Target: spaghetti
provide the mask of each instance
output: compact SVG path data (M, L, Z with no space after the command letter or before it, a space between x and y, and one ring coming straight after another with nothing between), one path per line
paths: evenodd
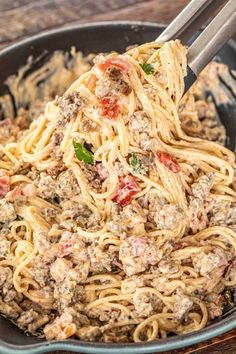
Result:
M13 319L18 326L34 334L40 333L48 339L64 339L73 336L85 341L138 342L165 338L171 333L179 334L199 330L207 325L208 321L222 314L226 287L232 289L236 283L235 255L236 251L236 215L234 181L235 155L220 143L198 138L202 124L198 117L199 101L190 93L183 98L186 69L186 48L177 40L162 44L154 42L132 48L121 56L115 53L95 56L93 67L78 78L67 90L64 95L47 104L44 112L26 129L20 132L5 121L1 127L12 131L0 146L1 157L0 166L0 221L3 225L0 236L0 310L2 314ZM201 110L213 104L201 101Z

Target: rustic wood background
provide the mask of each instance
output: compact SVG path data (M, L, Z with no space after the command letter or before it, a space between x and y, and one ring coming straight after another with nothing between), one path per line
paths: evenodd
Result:
M95 21L114 20L142 20L165 23L169 23L190 0L0 0L0 49L9 45L14 42L31 35L40 32L50 29L75 23L82 23ZM207 342L201 344L187 349L169 352L169 354L219 354L223 353L228 354L236 354L236 329L224 335Z

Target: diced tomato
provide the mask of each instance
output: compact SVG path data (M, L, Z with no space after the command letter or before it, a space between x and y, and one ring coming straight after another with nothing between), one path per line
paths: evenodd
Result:
M64 257L72 253L74 248L74 243L71 241L65 241L67 242L63 242L59 244L59 246L58 253L59 257Z
M118 185L117 190L112 200L118 203L119 205L124 206L130 203L132 199L141 189L140 185L137 183L136 178L131 175L127 175L127 176L121 178Z
M118 102L116 98L110 97L105 97L101 99L100 104L100 115L102 116L106 116L112 119L117 117L120 111Z
M94 91L96 87L97 78L96 75L92 74L89 78L87 82L87 84L88 88L92 91Z
M111 58L107 58L103 63L99 64L99 68L103 71L105 71L111 67L112 66L113 66L121 70L122 72L127 73L131 69L131 65L129 62L124 59L120 57L113 57Z
M4 198L9 191L10 189L10 179L9 175L6 170L0 169L0 198Z
M156 154L159 159L160 162L165 165L168 169L174 173L176 173L180 172L180 166L174 157L167 153L163 152L157 152Z

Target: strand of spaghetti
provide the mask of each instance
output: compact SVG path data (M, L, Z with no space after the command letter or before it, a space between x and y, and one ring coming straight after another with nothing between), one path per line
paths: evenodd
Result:
M111 302L106 303L106 297L100 300L103 300L101 304L97 305L99 306L99 309L103 310L107 311L106 310L110 311L110 309L114 309L119 310L129 316L131 315L131 311L125 306L120 304L114 303L109 303Z
M110 306L111 302L112 301L118 301L125 300L130 301L132 300L132 296L130 294L128 295L117 295L106 297L105 300L107 303L108 301ZM94 301L90 303L86 306L86 309L89 310L94 307L102 305L104 302L104 297L103 299L99 299Z
M20 283L22 284L26 284L28 289L29 286L36 288L34 289L39 289L39 286L37 282L31 278L29 278L23 277L25 278L21 278ZM22 268L21 272L25 277L25 274L23 274L23 270L24 271Z
M39 295L35 295L33 292L33 290L30 291L24 290L23 293L25 296L34 302L39 304L43 307L48 309L53 308L53 298L51 297L43 297Z
M110 288L108 289L102 290L99 294L99 298L103 298L107 296L108 295L120 295L121 292L120 289L116 288Z
M152 331L151 328L149 328L147 329L151 331L150 334L148 332L148 337L147 341L152 341L156 339L157 337L158 339L158 333L159 327L158 322L159 321L156 320L152 321L151 325L152 327Z
M23 268L27 266L37 253L37 251L38 250L34 249L31 254L29 254L27 258L18 265L17 266L13 274L13 282L14 286L17 291L17 292L22 293L22 290L20 286L19 279L20 273Z
M148 293L154 294L166 305L167 309L168 307L171 311L173 308L172 304L173 300L170 296L164 296L157 290L153 288L149 287L145 287L141 288L138 288L135 293L134 296L135 299L137 297L141 294Z
M32 241L32 229L30 223L25 220L21 221L15 221L12 225L11 230L11 234L16 240L20 240L23 238L27 240L28 241ZM23 236L19 236L17 229L23 227L25 228L25 233L24 231Z
M90 73L89 72L84 74L79 78L67 89L66 94L69 94L75 91L77 91L77 90L80 86L82 82L86 81L86 79L88 79L90 75Z
M129 147L129 140L127 134L127 130L125 126L125 124L123 120L118 120L115 126L117 130L119 142L120 147L120 151L123 156L127 156L128 155Z
M184 326L180 325L177 330L176 333L180 333L183 334L188 333L194 330L194 331L198 331L204 327L206 326L208 319L208 314L207 309L205 305L202 301L197 298L194 298L193 296L192 300L200 307L202 313L202 317L201 321L197 326L195 323L193 328L185 328Z
M109 289L115 287L119 287L121 283L122 282L113 282L113 283L101 285L93 284L85 286L85 290L97 291L100 290Z
M95 207L94 202L86 188L87 183L79 166L79 165L73 162L71 166L75 176L77 180L80 187L83 199L87 206L93 211L97 213L101 213L100 212L96 206Z
M228 195L233 197L236 198L236 192L230 188L226 186L216 185L216 187L215 185L213 189L215 193L216 192L219 192L221 195L221 193L228 194ZM218 194L217 196L219 196Z
M58 211L59 213L61 210L61 208L56 205L45 200L39 197L35 197L33 198L29 197L28 200L31 205L36 207L40 209L38 210L43 210L43 208L52 208Z
M24 175L14 175L10 177L10 183L11 185L14 184L22 182L29 183L33 182L26 176Z
M23 138L21 143L22 143L21 147L25 147L26 148L22 150L27 154L27 151L32 151L33 147L38 140L38 139L42 137L42 134L46 127L48 123L48 122L47 118L43 115L41 115L38 119L34 121L30 127L30 130L28 136L27 135L24 137Z
M190 247L192 246L186 247L183 249L175 251L172 254L172 258L176 260L180 260L188 258L191 254L197 253L201 251L209 251L211 250L211 246L209 246L205 245L207 246Z
M104 233L105 233L106 227L103 227L101 230L93 232L86 231L82 229L79 227L77 227L77 231L79 235L84 237L84 238L89 240L94 239L95 239Z
M227 280L223 278L222 280L221 278L221 280L224 285L229 287L234 286L236 285L236 279L231 280Z
M220 226L213 226L201 231L195 235L193 236L198 239L203 239L203 240L214 235L219 235L224 238L231 243L235 250L236 250L236 233L231 229L226 227ZM192 237L188 237L189 240Z
M15 157L13 154L8 151L7 147L4 147L1 143L0 145L0 152L6 155L8 159L9 159L11 163L18 165L20 164L19 160L16 158Z
M105 144L106 149L110 147L110 151L108 155L108 160L106 160L104 156L102 159L102 162L104 166L107 170L109 174L109 186L108 190L104 193L96 193L92 191L90 191L90 195L92 195L96 200L105 199L106 199L111 196L114 192L115 191L118 180L117 174L112 164L114 160L114 155L117 155L117 140L115 140L112 144L106 145Z
M159 320L157 319L162 318L173 319L174 315L173 313L160 313L150 316L150 317L143 321L136 327L134 332L133 335L134 342L141 342L140 335L144 328L154 321Z
M126 326L131 325L139 324L142 320L140 319L136 319L138 320L130 319L132 320L121 321L113 322L103 326L102 329L102 331L106 331L111 329L114 328Z
M0 159L0 168L8 171L12 171L13 169L13 164L11 162L7 162Z
M108 280L114 283L115 283L120 279L118 278L117 277L117 276L109 274L104 274L100 275L94 275L87 278L86 283L96 281L108 281Z

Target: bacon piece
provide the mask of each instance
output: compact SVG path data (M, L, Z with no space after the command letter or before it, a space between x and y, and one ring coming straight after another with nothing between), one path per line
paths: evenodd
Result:
M111 58L107 58L103 63L99 64L99 68L103 71L105 71L111 67L115 67L121 70L122 72L127 73L131 68L131 64L126 60L120 57L115 57Z
M120 111L117 99L112 97L105 97L100 100L100 115L102 116L106 116L111 119L116 118L118 115Z
M141 188L138 183L137 184L136 178L131 175L127 175L127 176L120 178L116 193L115 194L112 200L118 203L119 205L124 206L130 203L134 195L135 196L141 189Z
M4 198L9 191L10 189L10 179L9 175L6 170L0 169L0 198Z
M176 173L180 172L180 167L178 163L174 157L167 153L163 152L157 152L156 155L161 163L165 165L168 169L174 173Z

